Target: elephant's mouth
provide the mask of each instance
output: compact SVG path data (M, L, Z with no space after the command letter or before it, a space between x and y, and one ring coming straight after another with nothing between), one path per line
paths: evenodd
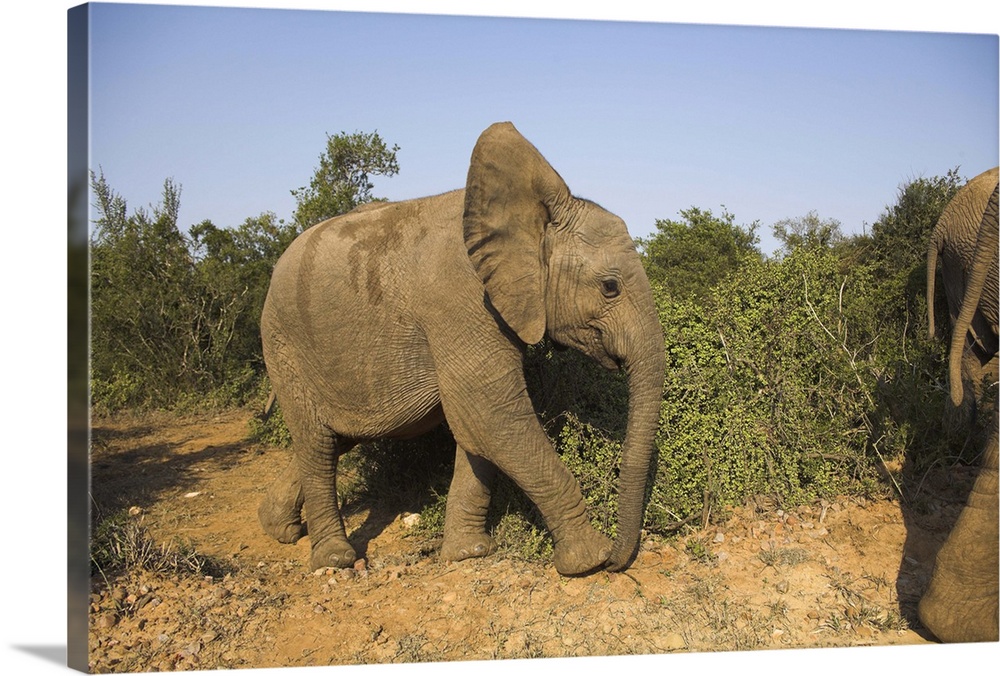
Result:
M571 348L575 349L593 359L608 370L617 371L623 368L625 359L609 352L603 340L603 332L597 327L591 326L585 334L585 340L573 340L570 345L560 341L550 334L548 336L553 348L559 351L564 351Z

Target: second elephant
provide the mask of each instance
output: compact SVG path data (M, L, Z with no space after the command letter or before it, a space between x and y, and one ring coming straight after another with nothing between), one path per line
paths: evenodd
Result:
M465 189L405 202L376 204L316 225L299 236L276 264L261 319L264 354L270 379L292 436L295 462L270 488L258 512L265 530L281 541L293 541L302 534L301 509L305 504L313 568L351 566L356 556L341 519L335 486L338 458L359 443L372 439L413 437L446 420L457 442L454 474L447 498L442 558L455 560L488 554L494 547L485 527L492 480L497 468L511 478L539 508L554 541L554 563L561 574L582 574L603 567L626 568L637 549L643 519L645 491L659 415L665 364L663 333L642 263L623 221L596 204L573 196L560 176L510 123L497 123L482 133L472 153ZM609 369L625 369L631 398L620 472L618 537L614 544L590 525L579 484L560 460L534 412L523 373L524 345L538 343L545 334L557 344L578 349Z
M992 418L980 470L966 504L946 541L938 552L930 585L918 606L921 622L940 639L947 642L996 641L999 637L1000 588L998 577L1000 536L998 532L998 438L997 399L994 392ZM975 385L985 379L995 385L997 380L996 363L998 336L998 194L997 168L974 179L955 196L942 215L941 222L962 232L970 229L972 243L965 263L951 263L962 265L960 270L949 269L949 258L944 260L944 280L961 280L961 293L952 314L954 324L949 350L949 377L952 403L958 407L966 397L963 380L967 380L970 361ZM935 267L928 262L928 290L932 293L931 277ZM963 357L967 366L963 375Z
M976 176L960 189L946 207L932 232L928 248L926 277L929 331L932 338L935 334L935 288L939 260L953 337L962 347L949 353L949 377L952 397L961 396L970 400L978 398L983 378L996 371L997 339L998 276L996 264L987 259L976 261L976 244L991 197L998 185L998 168L993 168ZM969 279L977 271L983 273L980 301L964 306L970 313L967 331L953 330L962 310Z

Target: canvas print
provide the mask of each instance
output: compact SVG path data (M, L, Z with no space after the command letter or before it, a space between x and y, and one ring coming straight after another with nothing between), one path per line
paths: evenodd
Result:
M519 660L883 646L997 642L997 355L998 35L95 3L69 11L71 335L70 405L69 666L98 673Z

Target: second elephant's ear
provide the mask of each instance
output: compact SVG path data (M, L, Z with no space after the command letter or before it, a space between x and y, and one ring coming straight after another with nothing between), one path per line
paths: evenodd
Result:
M538 343L545 333L545 265L543 243L546 226L554 219L552 211L569 202L570 194L567 185L536 149L509 122L493 124L482 133L473 151L466 186L464 218L464 236L468 253L475 269L485 286L491 302L507 324L528 344Z

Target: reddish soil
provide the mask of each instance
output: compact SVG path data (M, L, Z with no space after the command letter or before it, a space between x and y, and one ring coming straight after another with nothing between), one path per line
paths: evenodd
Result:
M646 538L636 562L626 572L569 579L558 576L550 562L529 562L508 554L454 563L439 560L437 543L409 525L406 512L371 518L369 510L355 510L347 525L367 557L354 571L308 571L308 537L291 546L268 539L257 524L256 507L268 483L289 460L286 450L263 447L247 439L249 412L237 411L217 415L181 418L163 415L96 420L93 432L93 494L106 511L128 509L156 548L192 549L213 563L200 573L132 569L118 576L92 578L89 647L91 671L112 672L649 654L791 648L925 644L930 639L915 617L915 604L928 581L934 554L954 521L973 478L971 472L927 477L921 490L921 517L909 516L898 501L840 498L785 512L758 503L733 510L718 524L669 540Z

